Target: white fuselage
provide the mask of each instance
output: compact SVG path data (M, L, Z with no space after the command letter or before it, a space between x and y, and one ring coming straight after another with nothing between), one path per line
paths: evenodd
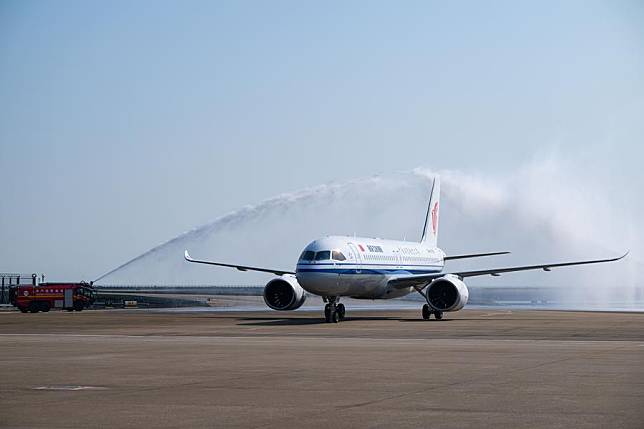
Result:
M402 296L412 292L413 288L396 289L388 287L388 280L394 277L421 274L439 273L443 270L445 253L437 247L429 247L423 243L343 236L331 236L313 241L305 247L297 263L296 276L299 284L308 292L322 296L347 296L366 299L387 299Z

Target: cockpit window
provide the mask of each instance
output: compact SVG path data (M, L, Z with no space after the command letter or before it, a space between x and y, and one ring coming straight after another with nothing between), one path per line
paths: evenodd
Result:
M345 261L346 259L345 255L342 252L335 250L333 251L332 252L332 259L334 260L341 261Z
M320 251L316 253L315 258L316 261L325 260L329 260L331 255L331 252L329 251Z
M310 261L314 259L314 252L312 251L305 251L301 253L300 260L305 261Z

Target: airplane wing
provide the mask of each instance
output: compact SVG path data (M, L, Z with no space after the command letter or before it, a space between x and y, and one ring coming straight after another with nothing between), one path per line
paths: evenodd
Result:
M479 253L475 254L466 254L460 255L446 256L445 255L444 260L450 260L459 259L472 258L489 256L498 255L510 254L511 252L507 251L504 251L500 252Z
M211 265L227 267L234 268L240 271L254 271L271 273L275 274L279 276L286 274L295 274L295 272L289 271L271 269L239 265L222 263L210 261L193 259L187 250L185 250L184 257L186 261L193 263L197 263Z
M449 274L455 275L462 278L489 275L494 276L498 276L502 273L532 270L540 270L549 271L553 268L568 266L592 264L617 261L625 257L629 253L627 252L619 257L606 259L590 260L558 263L512 267L491 269L471 271L449 272L430 274L403 276L395 277L389 280L388 284L396 288L403 288L413 286L422 288L428 285L431 281Z

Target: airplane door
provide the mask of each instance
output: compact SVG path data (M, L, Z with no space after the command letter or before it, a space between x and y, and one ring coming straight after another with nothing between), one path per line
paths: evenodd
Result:
M356 269L356 273L360 274L361 270L361 255L354 243L348 243L349 246L353 255L353 259L355 260Z

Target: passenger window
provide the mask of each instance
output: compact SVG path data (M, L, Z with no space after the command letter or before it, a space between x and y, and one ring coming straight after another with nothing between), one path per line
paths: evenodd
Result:
M325 260L329 260L331 252L329 251L320 251L315 255L315 259L316 261Z
M301 254L300 259L300 260L305 261L309 261L313 260L314 256L314 252L312 251L305 251Z
M334 250L332 253L332 258L333 260L342 261L346 260L346 258L343 254L342 252Z

